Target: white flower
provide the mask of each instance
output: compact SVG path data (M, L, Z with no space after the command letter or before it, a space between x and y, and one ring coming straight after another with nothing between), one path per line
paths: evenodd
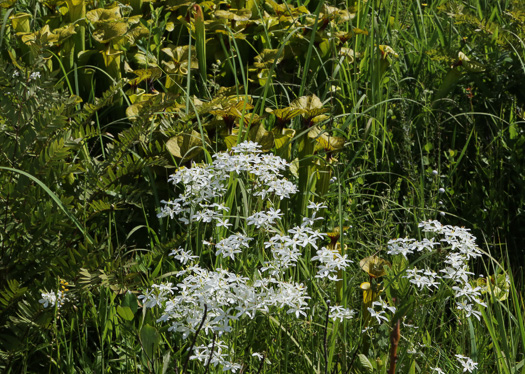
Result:
M464 300L461 301L455 303L458 310L464 310L466 314L466 318L468 318L472 315L478 319L479 322L482 313L473 309L473 304L468 303Z
M386 309L390 311L391 313L395 313L396 312L396 308L392 306L389 306L385 301L380 298L379 300L372 303L372 306L380 306L384 309Z
M329 318L335 321L335 320L339 319L340 323L341 322L345 319L352 319L356 313L355 311L350 309L344 308L341 306L330 306Z
M468 370L469 374L473 370L477 368L478 363L474 362L471 358L458 354L455 355L455 356L463 367L463 372L467 372Z
M432 239L426 239L426 238L421 241L416 241L415 239L405 238L400 238L398 239L390 240L387 245L388 250L387 253L392 255L396 255L401 254L407 259L407 255L414 253L415 251L420 252L424 250L432 251L434 246L439 244Z
M162 307L163 303L168 299L168 294L173 294L173 290L178 288L172 287L172 283L168 283L159 285L155 284L153 285L151 290L146 290L144 295L138 296L138 299L143 300L144 306L146 308L152 308L156 306Z
M312 209L316 212L320 210L320 209L324 209L328 207L322 203L318 203L310 202L309 203L307 207L308 209Z
M188 262L198 258L200 257L192 255L192 251L191 250L185 251L181 246L180 248L176 250L172 250L169 255L174 257L174 258L178 260L184 265Z
M31 72L29 79L32 80L36 80L36 79L41 77L41 76L40 72L33 72L32 74Z
M376 318L379 324L381 323L381 320L388 322L388 318L382 314L386 313L385 312L384 310L377 312L373 309L369 307L367 309L369 312L371 317Z
M468 275L474 275L474 273L470 272L467 271L467 267L466 265L460 266L462 265L457 264L457 267L453 268L454 267L447 267L444 269L440 270L440 272L444 273L443 278L447 279L451 279L457 282L462 283L467 283L468 281Z
M480 290L481 292L481 287L477 287L473 288L471 284L467 283L465 283L463 287L464 288L461 288L457 286L452 287L452 290L456 291L455 292L455 296L456 298L465 296L469 301L474 301L478 298L477 297L481 295Z
M216 246L217 251L216 252L217 256L221 255L225 257L229 257L233 260L236 253L242 253L242 247L247 248L249 247L249 242L253 239L242 234L236 233L226 238L221 240Z
M352 261L348 259L346 253L344 256L340 254L338 250L334 249L330 249L326 247L322 247L321 249L317 251L317 255L311 258L311 262L317 260L321 263L318 267L319 269L316 278L321 278L328 277L330 280L335 281L339 280L337 277L337 272L340 270L344 270Z
M39 303L42 303L44 308L52 307L56 304L59 309L67 299L67 298L64 292L60 290L59 290L55 293L56 292L42 293L42 295L41 293L42 299L39 300Z
M261 151L262 146L259 144L255 142L251 141L244 141L244 142L236 146L232 147L232 151L235 153L260 153Z
M438 367L431 368L433 367L429 368L434 372L438 374L446 374Z
M276 211L272 208L267 212L257 212L250 216L246 218L247 225L255 225L257 229L261 227L268 228L274 223L274 221L279 219L284 214L280 212L280 208Z
M218 219L216 225L216 227L223 227L227 228L233 226L231 225L233 224L229 223L229 219Z
M411 254L415 251L416 245L415 246L416 241L415 239L403 238L397 238L399 239L390 240L387 245L387 253L391 255L396 255L400 254L407 258L407 255Z
M440 283L435 280L440 278L436 273L430 270L426 270L420 269L421 270L415 269L410 269L406 270L407 275L403 277L409 279L409 282L416 285L421 290L425 288L431 289L432 286L438 288L439 284Z

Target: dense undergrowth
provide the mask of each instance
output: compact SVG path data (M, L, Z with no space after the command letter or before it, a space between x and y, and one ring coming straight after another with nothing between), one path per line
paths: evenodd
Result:
M520 0L349 1L345 2L204 1L197 3L182 0L117 2L76 0L57 1L6 0L0 1L0 258L0 370L4 372L220 372L225 368L241 372L391 373L442 372L525 373L523 306L525 135L523 124L525 105L525 8ZM204 196L193 195L209 184L215 187Z

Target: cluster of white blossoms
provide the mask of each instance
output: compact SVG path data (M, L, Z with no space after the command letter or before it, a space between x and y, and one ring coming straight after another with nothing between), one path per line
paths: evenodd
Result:
M465 312L466 317L474 316L480 321L481 313L476 309L476 305L487 306L480 298L482 290L480 287L473 287L469 281L469 275L475 275L468 271L468 261L483 254L475 242L476 238L465 228L447 225L443 225L437 221L426 221L419 224L423 232L435 233L440 238L438 242L433 238L420 241L405 238L388 241L388 253L392 255L400 254L405 257L416 252L432 252L436 246L448 251L444 262L445 266L437 272L430 269L407 269L405 277L420 290L425 289L439 288L442 281L451 281L457 310Z
M476 238L467 229L448 225L443 225L437 221L426 221L419 224L422 231L432 233L441 238L438 242L433 238L420 241L405 238L392 240L388 242L388 253L394 255L401 255L405 257L416 252L432 252L436 246L448 251L444 262L445 266L437 272L427 268L423 269L412 268L406 270L405 278L421 290L426 289L439 288L441 282L453 282L451 288L454 293L455 306L458 311L463 312L467 318L473 316L480 321L481 313L478 309L479 306L486 307L486 305L480 298L482 291L481 287L473 286L469 281L469 276L475 274L468 271L468 261L473 258L480 257L482 252L475 242ZM464 372L472 372L478 365L469 358L458 354L456 357L461 365ZM439 367L431 368L435 373L444 373Z
M170 255L181 264L182 269L176 275L178 280L175 286L171 283L155 285L139 297L146 308L158 307L162 309L158 322L170 323L169 330L181 334L184 339L197 332L201 325L202 334L219 337L212 343L195 347L190 358L213 366L220 365L224 371L237 371L241 367L228 359L233 353L221 339L232 330L236 321L244 317L253 319L259 313L268 313L279 308L298 318L307 316L309 298L306 285L286 280L286 270L296 265L304 249L309 246L317 252L311 261L317 261L319 270L316 277L337 280L337 272L345 269L351 261L337 251L320 245L326 236L314 228L318 211L327 207L320 204L310 203L308 207L312 212L311 217L305 217L300 225L283 232L277 228L283 215L280 210L273 207L272 201L279 201L297 192L297 187L280 174L289 166L286 161L275 155L262 153L259 144L247 141L233 147L231 152L215 154L212 165L194 165L190 168L179 168L169 179L173 184L183 187L179 197L165 202L159 217L177 218L183 224L208 223L218 228L215 233L220 235L216 244L204 241L205 246L215 246L215 255L231 261L222 264L229 264L245 251L260 253L266 249L269 257L250 279L223 268L208 270L198 265L199 258L189 249L180 248L172 251ZM246 229L255 228L259 239L255 241L243 232L231 232L227 207L223 204L231 177L243 179L248 193L264 202L261 206L272 206L266 209L245 217ZM330 319L341 321L352 318L355 312L340 306L330 306ZM253 243L263 243L264 248L256 248Z
M281 172L289 165L283 158L270 154L262 154L259 144L249 141L232 148L232 153L219 153L214 155L215 160L209 165L194 165L190 168L179 168L168 180L175 185L183 184L185 190L175 199L168 201L161 201L165 204L158 217L178 218L182 222L186 224L193 222L207 222L218 221L223 222L223 214L228 209L221 204L212 202L216 199L220 200L226 193L231 172L238 175L249 174L251 178L253 196L259 196L264 199L272 195L277 196L282 200L297 192L297 187L291 182L282 177ZM275 216L279 212L271 211L267 214ZM258 222L258 217L253 217L254 222Z
M39 301L39 303L43 304L43 308L54 307L56 304L58 309L59 308L67 301L66 293L61 290L56 291L58 292L41 293L42 298Z
M469 282L469 275L475 274L468 271L468 260L481 256L482 252L476 244L476 237L470 233L468 229L448 225L444 225L437 221L426 221L419 224L424 232L434 233L442 238L436 242L434 238L420 241L405 238L388 241L388 253L392 255L400 254L405 257L416 252L432 252L437 245L448 251L444 262L445 266L437 273L430 269L407 269L405 277L420 290L425 289L439 288L442 281L448 280L452 281L455 301L457 310L464 312L467 318L473 316L480 320L481 314L474 306L478 305L486 307L485 303L480 299L482 288L472 286Z
M467 372L470 373L474 370L478 369L477 368L478 363L474 362L471 358L459 354L454 355L459 362L463 373ZM437 367L431 367L432 372L434 373L441 374L445 374L445 373L441 368Z

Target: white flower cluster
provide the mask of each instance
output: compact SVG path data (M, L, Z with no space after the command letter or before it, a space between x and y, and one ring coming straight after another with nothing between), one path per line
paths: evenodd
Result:
M288 313L306 316L308 294L305 286L301 284L279 281L273 278L263 278L254 282L250 285L247 278L239 276L224 269L213 271L206 270L195 264L177 273L178 278L183 278L174 288L171 283L163 285L155 285L143 295L139 296L146 308L158 306L165 308L159 321L172 323L169 330L182 333L183 338L187 338L190 334L195 333L204 316L204 305L206 305L207 315L203 328L207 336L212 331L220 336L232 329L231 323L244 315L253 319L258 311L268 312L271 307L288 308Z
M229 354L224 352L228 351L228 347L225 343L220 341L216 341L216 342L205 345L198 346L194 348L193 355L189 358L193 360L198 360L206 366L210 364L214 366L221 365L224 371L236 372L241 369L241 365L228 361Z
M226 238L222 239L216 246L217 250L216 252L216 256L230 257L233 261L235 254L242 252L241 247L247 248L249 247L249 243L253 238L248 237L242 234L236 233Z
M272 207L267 211L257 212L247 218L247 225L254 225L258 228L262 227L267 229L271 227L275 222L275 221L280 219L283 214L280 209L276 210Z
M415 252L421 252L425 250L432 251L434 246L438 245L433 238L431 240L425 239L421 241L416 241L416 239L406 238L400 238L388 241L388 253L392 255L402 254L406 258L408 257L406 256Z
M462 367L463 371L462 370L463 373L468 372L470 373L477 368L478 363L474 362L471 358L459 354L454 355L459 362ZM441 374L445 374L445 373L441 368L437 367L431 367L431 369L434 373Z
M473 273L467 271L468 266L467 263L471 258L481 257L482 252L475 242L476 238L467 229L459 227L447 225L443 225L437 221L426 221L419 225L426 232L432 232L443 236L441 242L451 247L445 262L448 266L439 271L444 274L443 278L452 280L457 284L452 287L456 301L456 308L465 312L467 318L472 315L480 321L481 313L473 308L477 305L486 307L486 304L480 300L481 291L481 287L473 287L468 281L468 275L473 275Z
M338 320L341 322L345 319L351 319L355 316L356 312L353 310L345 308L341 306L330 306L329 318L335 321Z
M186 224L190 222L210 222L214 220L220 221L223 219L221 211L228 211L223 205L211 203L215 199L220 199L226 192L230 173L235 173L239 176L245 174L251 176L250 180L253 184L253 195L264 199L268 196L275 195L282 200L297 192L297 187L291 182L283 178L280 172L288 166L286 160L271 154L261 154L261 145L248 141L232 148L232 153L219 153L214 155L215 159L211 165L193 165L191 169L181 168L169 177L169 181L175 185L182 184L186 189L176 199L169 201L161 201L165 204L158 216L173 218L178 215L180 221ZM274 216L280 212L269 211L268 213ZM255 223L258 217L253 217Z
M67 300L66 294L62 290L58 290L55 294L55 292L43 293L41 294L42 298L38 302L42 304L44 308L53 307L57 304L57 308L60 308Z
M471 359L471 358L464 356L460 354L456 354L455 356L462 366L463 370L463 372L469 372L469 373L476 369L478 364Z
M441 278L434 271L414 268L412 269L407 269L405 278L408 278L410 283L415 284L420 289L433 287L438 288L440 283L436 280Z
M319 241L326 236L313 228L315 223L320 218L315 215L326 205L311 203L307 207L313 211L311 217L305 218L301 224L284 233L276 228L283 215L280 209L269 208L255 213L245 218L246 226L257 228L264 239L259 241L270 251L270 257L254 275L252 280L221 268L212 271L199 266L198 259L190 250L181 248L172 251L170 255L186 267L175 275L180 279L174 287L171 283L154 286L139 297L146 308L158 307L163 310L158 322L170 322L170 331L181 333L184 339L196 333L202 322L203 334L221 337L232 330L236 321L245 316L252 319L260 312L268 313L273 309L282 309L298 318L307 316L309 295L303 284L285 280L286 270L297 264L303 249L309 246L317 250L317 255L311 259L320 263L317 277L335 280L337 271L345 269L351 261L337 251L319 247ZM199 222L215 222L216 231L220 238L217 243L203 242L207 246L215 245L215 256L236 260L236 256L249 249L253 238L239 232L224 235L232 225L224 214L229 209L222 204L228 188L230 177L241 177L250 184L247 190L254 196L267 201L261 206L272 206L272 197L278 197L277 202L297 192L297 187L282 177L281 173L288 165L285 160L271 154L262 154L259 144L252 142L245 142L233 148L231 153L217 153L211 165L201 166L193 165L191 169L182 168L170 177L170 181L184 188L176 199L165 202L159 217L178 218L182 223ZM228 360L228 350L223 340L194 348L191 358L213 366L220 365L224 371L237 371L240 367ZM355 311L335 306L330 308L330 318L341 320L351 319Z
M483 254L475 242L476 238L467 229L448 225L443 225L437 221L426 221L419 224L423 231L434 233L442 237L437 243L434 238L419 240L405 238L388 241L388 253L392 255L400 254L405 257L416 252L432 252L435 246L441 245L450 249L444 262L446 266L439 270L440 275L429 269L407 269L405 277L413 284L421 290L425 288L430 290L432 287L439 288L440 281L448 279L456 283L452 287L456 301L456 309L464 311L467 318L472 315L479 320L482 313L474 308L476 304L484 307L487 305L480 300L482 288L472 286L469 282L469 276L474 274L468 271L468 261Z
M346 254L342 256L336 248L331 248L324 247L317 251L317 256L312 257L311 261L317 260L320 262L319 269L316 278L323 278L327 277L329 280L336 281L340 280L337 276L337 272L340 270L344 270L352 261L348 259Z

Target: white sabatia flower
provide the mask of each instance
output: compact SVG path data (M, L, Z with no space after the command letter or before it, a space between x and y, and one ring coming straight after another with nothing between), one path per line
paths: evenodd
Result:
M233 261L235 254L242 253L242 248L249 248L249 242L254 238L251 238L239 233L236 233L226 238L221 240L216 246L217 251L216 252L217 256L221 255L225 257L230 257Z
M181 247L176 250L172 250L169 255L169 256L173 256L176 260L178 260L184 265L189 262L200 257L192 255L192 251L190 250L186 251Z
M459 283L467 283L468 281L468 275L474 275L474 273L470 272L467 271L467 265L461 265L463 266L458 265L456 268L448 267L447 267L439 271L443 273L444 273L443 278L447 279L451 279Z
M329 280L335 281L339 280L337 277L337 273L339 270L343 270L353 261L347 259L347 255L341 255L337 249L330 249L326 247L322 247L321 249L317 251L317 255L311 258L311 261L315 261L317 260L321 263L318 267L318 272L315 278L323 278L328 277Z
M455 355L455 356L463 367L463 372L471 372L475 369L477 368L478 363L474 362L471 358L458 354Z
M478 319L479 322L481 316L481 312L478 311L473 309L474 305L469 303L468 304L466 300L464 300L456 302L456 308L459 310L463 310L466 314L466 318L468 318L472 315Z
M356 312L353 310L345 308L341 306L330 306L329 318L335 321L335 320L339 319L340 323L341 322L345 319L351 319L355 316Z
M475 288L469 283L465 283L462 288L457 286L452 287L452 290L456 291L455 292L455 297L457 298L461 297L465 297L470 301L476 301L481 294L481 288L479 287L475 287Z
M384 310L377 312L373 309L369 307L367 309L370 314L370 315L372 318L376 318L378 323L380 324L382 319L383 320L387 322L388 322L388 318L382 314L386 314Z
M281 213L279 208L276 212L272 207L268 212L260 211L262 212L257 212L247 218L246 221L247 225L254 225L258 228L262 227L266 228L270 228L274 224L275 220L279 220L283 213Z
M410 269L406 270L407 275L403 277L409 279L409 282L416 285L421 290L425 288L431 289L431 287L439 288L439 283L435 280L441 278L434 272L430 270L419 269L413 268L415 269Z
M420 252L426 250L431 252L434 246L438 245L440 243L435 242L433 238L429 240L425 238L421 241L416 241L415 239L407 238L397 238L399 239L390 240L387 245L388 247L387 253L393 255L402 254L406 259L408 254L409 255L415 252Z
M395 313L396 312L396 308L392 306L389 306L385 301L380 298L379 300L372 303L372 306L381 306L382 308L387 310L391 312L391 313Z
M227 228L233 226L231 225L233 224L229 223L229 219L217 219L216 227L223 227Z
M316 212L322 209L324 209L328 207L322 203L318 203L310 202L309 203L307 207L308 209L312 209Z

